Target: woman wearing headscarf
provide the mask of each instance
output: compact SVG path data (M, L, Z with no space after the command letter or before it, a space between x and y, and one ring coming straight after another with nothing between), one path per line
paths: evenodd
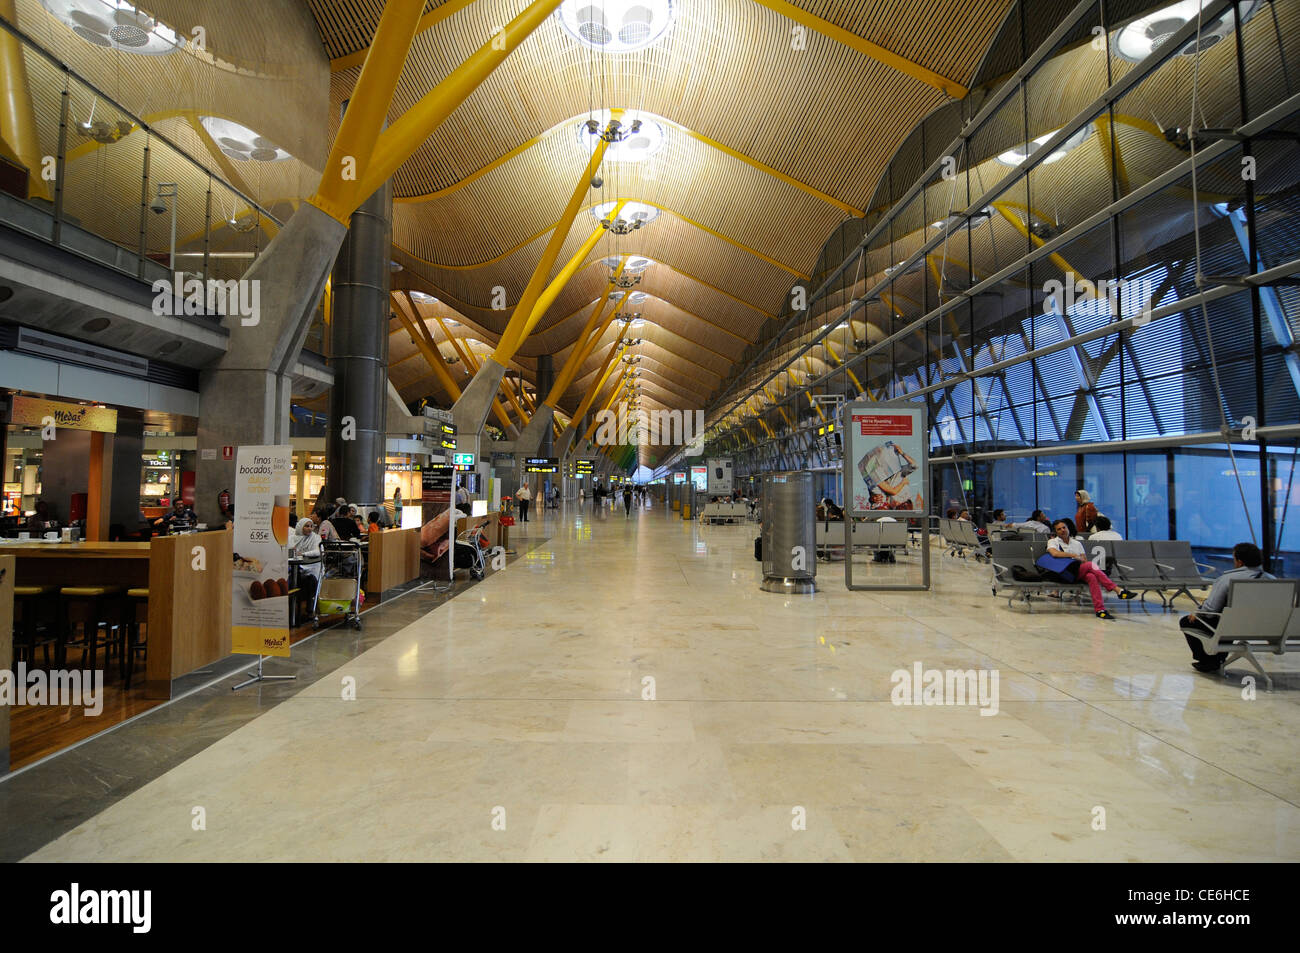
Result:
M316 524L311 518L302 518L297 525L297 537L290 549L291 556L307 560L314 559L316 561L300 564L298 572L298 599L313 605L322 574L321 551L321 536L316 529Z
M1087 533L1092 531L1099 511L1096 506L1091 500L1090 494L1085 489L1080 489L1075 492L1075 497L1078 507L1074 521L1077 531L1081 533Z

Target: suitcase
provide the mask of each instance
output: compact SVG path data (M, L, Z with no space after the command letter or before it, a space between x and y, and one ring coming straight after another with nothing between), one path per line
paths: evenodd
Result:
M754 558L758 561L762 562L762 536L754 538Z

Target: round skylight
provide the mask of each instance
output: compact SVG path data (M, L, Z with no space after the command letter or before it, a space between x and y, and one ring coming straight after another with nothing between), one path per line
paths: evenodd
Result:
M628 256L623 270L623 274L638 274L643 272L654 263L652 259L640 256ZM618 268L620 261L620 256L611 256L603 259L603 264L612 270Z
M632 292L628 299L629 303L636 305L645 301L650 296L644 292ZM610 296L611 300L621 300L626 292L620 291L613 291Z
M291 158L291 154L249 128L227 119L209 116L200 116L200 123L217 144L223 154L237 161L278 162Z
M609 144L604 155L605 161L637 163L647 160L659 152L664 145L665 135L663 120L655 115L627 111L619 119L627 138ZM577 139L589 152L594 149L597 137L587 125L588 118L597 120L601 131L608 127L611 117L611 110L602 110L577 120L575 126ZM632 132L633 123L639 123L638 127Z
M1035 153L1056 134L1056 130L1032 140L1028 147L1018 146L997 156L997 161L1008 166L1018 166ZM1088 138L1093 126L1089 124L1082 127L1069 137L1049 155L1043 159L1040 165L1047 165L1058 161Z
M160 23L148 14L120 0L109 2L105 0L41 0L42 5L83 40L99 47L146 55L160 56L174 53L184 45L184 40L168 27Z
M567 32L578 42L587 47L605 52L622 53L645 49L660 40L671 26L673 18L673 0L564 0L556 14Z
M1178 29L1198 18L1201 0L1182 0L1136 20L1120 30L1115 41L1116 51L1120 57L1131 62L1139 62L1163 46ZM1178 51L1179 55L1189 56L1215 45L1230 35L1236 26L1235 14L1230 7L1220 18L1203 23L1200 38L1193 37ZM1261 6L1260 0L1250 0L1242 5L1242 21L1247 22Z
M658 208L644 203L630 201L625 203L619 213L619 217L625 221L631 222L639 220L647 224L655 220L659 213ZM610 201L593 207L591 211L594 217L599 221L606 219L613 211L618 202Z

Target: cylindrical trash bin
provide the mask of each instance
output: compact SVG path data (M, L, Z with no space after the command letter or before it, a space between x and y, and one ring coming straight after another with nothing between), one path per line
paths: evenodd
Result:
M764 579L760 587L765 591L798 594L815 593L816 558L815 525L815 506L813 492L813 476L811 472L796 471L792 472L766 474L763 479L762 550Z
M683 520L690 520L694 509L695 491L694 483L688 483L683 486L683 493L681 509L681 515Z

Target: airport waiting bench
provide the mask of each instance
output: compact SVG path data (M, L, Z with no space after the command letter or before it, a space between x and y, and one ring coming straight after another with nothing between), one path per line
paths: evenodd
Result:
M868 551L878 554L898 554L906 551L908 547L908 523L900 521L875 520L871 521L850 521L853 551ZM818 556L828 559L834 554L843 555L845 539L845 522L835 520L818 520L815 525L815 543Z
M702 521L708 523L731 522L745 522L749 517L749 507L747 503L733 502L710 502L704 506L700 517Z
M964 559L968 554L975 556L977 561L985 561L990 558L984 543L977 535L975 525L969 521L955 519L941 518L939 522L939 531L947 547L948 554Z
M1154 592L1160 596L1163 608L1170 609L1177 595L1186 594L1196 605L1200 604L1190 589L1211 587L1214 579L1201 574L1212 567L1194 561L1189 542L1183 541L1085 541L1084 546L1089 558L1118 585L1141 594L1144 600L1147 593ZM1029 577L1039 572L1036 562L1047 550L1047 541L1002 540L991 542L994 596L1001 590L1011 593L1009 607L1020 596L1028 606L1032 596L1053 592L1086 591L1086 585L1049 579L1014 579L1015 568L1020 566Z
M1229 653L1220 670L1220 675L1226 675L1227 666L1244 657L1265 681L1268 690L1272 692L1273 682L1260 663L1256 652L1279 655L1300 650L1300 609L1297 605L1298 584L1296 580L1255 580L1245 579L1231 582L1226 603L1213 634L1205 634L1192 630L1183 630L1201 642L1207 654Z

